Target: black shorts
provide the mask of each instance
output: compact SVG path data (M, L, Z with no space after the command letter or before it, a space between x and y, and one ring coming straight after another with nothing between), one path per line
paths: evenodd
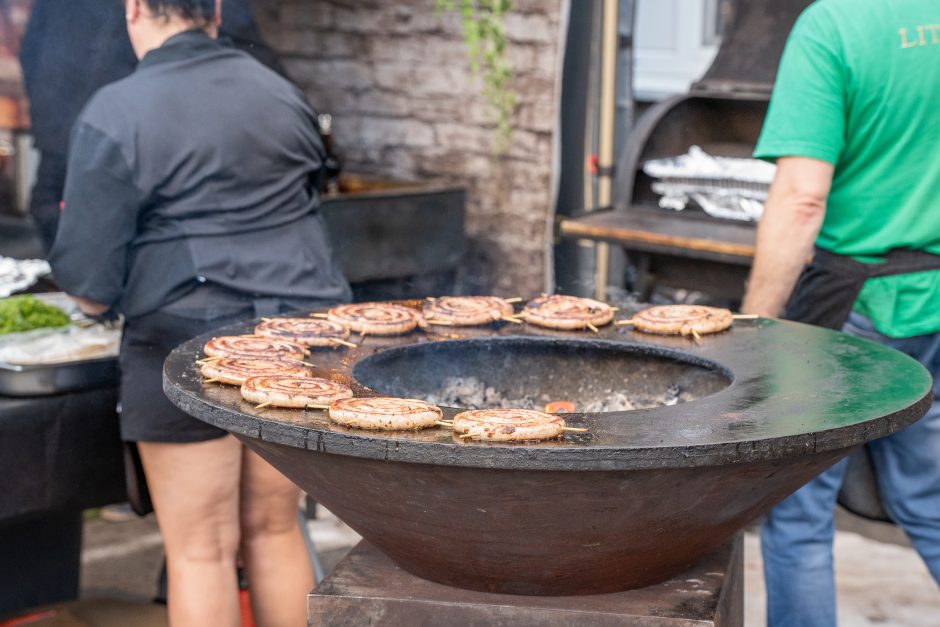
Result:
M162 372L165 359L175 347L194 337L237 322L267 315L311 310L332 305L336 303L289 298L252 297L210 284L204 284L158 311L126 320L120 353L121 383L120 397L121 407L120 421L122 440L129 441L180 443L200 442L223 437L226 431L199 421L174 406L165 396L162 385Z
M250 310L239 315L209 320L187 318L159 311L126 321L119 358L121 373L120 400L121 404L120 423L122 440L129 441L184 443L207 441L225 436L227 432L190 416L172 404L165 396L162 386L162 372L165 359L176 346L198 335L253 316Z

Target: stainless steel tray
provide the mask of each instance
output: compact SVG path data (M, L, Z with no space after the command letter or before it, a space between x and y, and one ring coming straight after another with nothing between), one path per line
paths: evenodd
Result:
M49 395L118 385L119 379L118 361L116 357L107 357L82 361L36 365L17 365L0 363L0 395L15 396L32 396Z
M20 364L0 361L0 395L21 397L51 395L119 385L119 371L117 355L104 355L85 359L58 362ZM59 291L54 293L34 294L38 298L62 309L71 315L77 313L77 308L67 296Z

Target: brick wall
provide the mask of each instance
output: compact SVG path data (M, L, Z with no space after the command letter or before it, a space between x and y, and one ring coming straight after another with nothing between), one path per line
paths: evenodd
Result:
M507 16L508 52L514 68L513 87L518 95L511 146L505 156L493 156L493 122L482 98L480 80L471 74L457 16L451 13L435 15L434 0L254 0L256 16L271 44L281 53L287 69L320 111L333 113L337 145L350 170L405 179L457 182L468 188L467 232L471 243L461 275L461 289L467 293L493 291L503 294L531 295L544 289L551 182L552 133L555 125L555 70L557 62L560 0L514 0L515 11Z

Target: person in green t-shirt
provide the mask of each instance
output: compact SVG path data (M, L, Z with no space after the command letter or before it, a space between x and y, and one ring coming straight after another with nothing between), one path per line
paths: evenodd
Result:
M937 382L940 371L940 3L935 0L819 0L802 13L788 39L755 157L776 161L778 168L758 230L756 256L741 311L772 317L784 317L845 330L901 349L925 364ZM846 469L845 459L780 504L768 516L762 528L769 625L833 626L836 619L832 565L833 509ZM886 511L908 534L935 579L940 583L940 403L936 399L925 417L906 429L867 445Z

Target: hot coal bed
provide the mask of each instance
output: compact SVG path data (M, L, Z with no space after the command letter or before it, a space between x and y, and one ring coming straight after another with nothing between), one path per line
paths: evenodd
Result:
M462 442L446 427L410 432L366 432L331 424L325 411L258 409L241 399L238 388L203 383L194 363L211 335L251 333L252 324L237 325L185 343L166 360L164 391L182 410L231 432L273 464L408 573L430 581L471 590L522 595L589 595L649 586L683 572L820 471L865 442L903 428L925 413L932 395L930 376L915 360L871 342L804 325L762 319L736 322L731 330L695 341L681 337L647 335L610 325L599 332L560 332L504 323L478 328L435 327L400 337L363 337L358 348L320 350L312 355L314 375L350 384L357 395L390 395L442 401L446 419L464 408L448 401L477 406L532 405L558 400L573 402L579 411L565 416L569 425L590 430L539 443Z
M715 393L730 383L727 374L715 369L678 361L671 355L643 354L618 346L580 341L535 342L522 337L511 340L459 342L413 346L385 352L362 362L354 370L354 377L365 385L394 396L422 399L437 405L470 409L503 408L543 409L551 402L566 401L583 413L622 411L672 405Z

